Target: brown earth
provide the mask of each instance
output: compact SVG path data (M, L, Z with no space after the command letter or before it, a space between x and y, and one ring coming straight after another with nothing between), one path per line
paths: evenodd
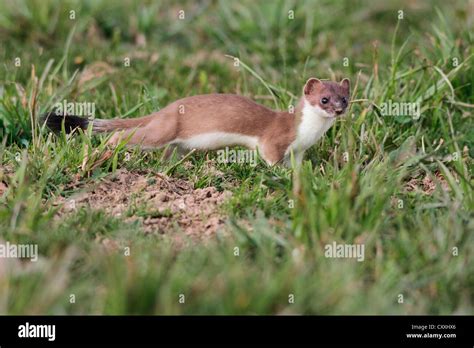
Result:
M1 196L7 191L8 187L8 179L12 174L13 176L13 171L11 167L2 165L0 165L0 196Z
M220 228L225 225L225 217L220 211L219 207L232 193L228 191L218 192L214 186L195 190L191 182L166 176L162 174L130 172L122 169L104 179L100 183L85 187L77 193L68 198L60 197L55 204L61 205L59 215L66 214L82 207L89 207L93 209L101 209L116 217L124 217L127 222L141 220L145 232L162 234L175 232L182 230L186 235L199 238L212 236Z
M0 181L0 196L4 194L3 193L7 190L7 186L4 182Z
M425 194L430 195L435 191L438 185L440 185L442 190L446 191L450 190L449 184L444 177L440 172L435 172L434 174L438 183L429 175L425 174L423 178L411 178L406 184L406 190L409 191L421 192Z

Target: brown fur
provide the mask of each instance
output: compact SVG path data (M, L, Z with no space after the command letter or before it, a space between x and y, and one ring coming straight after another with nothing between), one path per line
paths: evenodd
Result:
M276 112L264 106L258 104L243 96L228 94L213 94L187 97L173 103L156 113L150 115L145 126L136 128L137 122L131 124L121 121L120 129L132 127L123 133L116 133L110 141L114 143L131 135L128 145L139 144L147 148L160 147L177 138L182 139L187 139L197 134L216 132L236 133L259 137L264 157L275 163L279 161L288 147L295 138L296 134L296 123L295 114L300 113L297 107L294 114L287 112ZM118 127L117 123L114 127Z

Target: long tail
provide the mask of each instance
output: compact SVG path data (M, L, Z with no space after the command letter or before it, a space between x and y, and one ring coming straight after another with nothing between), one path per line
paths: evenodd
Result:
M108 120L104 119L90 119L73 115L69 115L63 116L53 111L42 116L42 123L46 123L46 126L55 133L60 133L64 124L65 133L70 133L76 129L81 129L86 130L91 122L92 124L92 129L93 133L110 132L117 130L121 130L142 127L148 124L151 120L153 116L151 115L139 118L123 119L112 119Z

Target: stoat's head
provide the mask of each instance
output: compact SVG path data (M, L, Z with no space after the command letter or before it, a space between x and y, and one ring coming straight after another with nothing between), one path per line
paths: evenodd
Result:
M306 83L303 90L303 97L307 103L309 103L321 116L330 118L332 117L336 117L345 113L349 104L350 94L350 83L347 78L343 79L340 83L320 80L315 78L310 78Z

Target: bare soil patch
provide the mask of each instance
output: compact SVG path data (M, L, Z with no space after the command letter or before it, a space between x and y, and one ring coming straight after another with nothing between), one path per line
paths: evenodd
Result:
M9 178L13 175L13 171L11 167L2 165L0 165L0 196L1 196L7 191L8 187Z
M440 172L435 172L435 181L429 174L425 174L423 178L419 177L420 178L411 178L406 184L406 190L409 191L421 192L427 195L432 195L436 189L439 184L442 190L446 191L450 190L449 184L444 177Z
M85 206L94 209L101 209L114 216L121 217L126 221L141 220L146 233L170 233L182 230L186 235L199 238L212 236L220 228L225 224L225 218L218 207L231 195L230 191L219 192L214 186L196 190L191 182L166 176L158 173L142 173L132 172L122 169L93 185L85 186L81 191L67 198L60 197L56 203L61 205L59 214L65 214Z

